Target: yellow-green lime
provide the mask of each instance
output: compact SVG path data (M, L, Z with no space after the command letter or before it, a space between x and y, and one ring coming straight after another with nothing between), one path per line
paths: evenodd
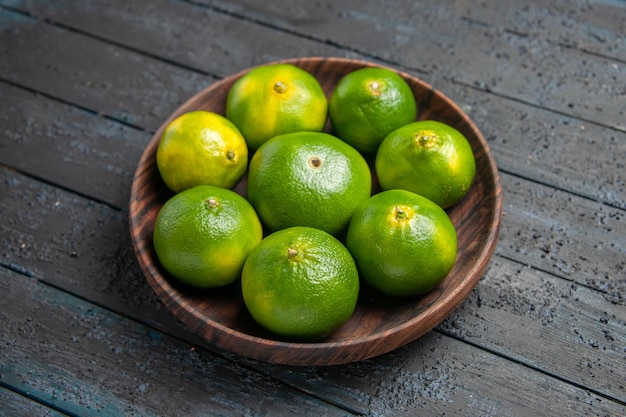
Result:
M345 230L353 212L359 204L369 198L371 191L371 173L367 162L356 150L339 139L329 134L320 132L298 132L274 137L259 148L251 160L248 173L247 194L249 200L255 208L264 226L269 232L295 226L306 226L318 228L336 236Z
M245 173L248 161L248 149L243 137L237 128L226 118L216 113L204 111L193 111L180 116L168 124L163 132L157 149L156 160L158 169L163 180L168 187L175 192L179 192L197 185L213 185L232 189Z
M426 198L404 190L390 190L376 194L358 208L351 219L346 238L346 245L355 259L361 278L375 288L391 296L408 296L420 294L430 291L446 277L454 265L457 251L457 238L455 228L445 211L440 207Z
M459 131L448 125L437 121L427 120L412 123L402 127L389 134L380 146L376 157L375 168L382 190L405 189L426 197L444 208L450 207L460 201L468 192L474 179L476 167L473 151L468 141Z
M214 186L196 186L174 195L162 206L156 219L153 237L154 248L161 265L175 278L185 284L200 288L222 287L235 281L239 278L245 260L252 249L261 242L263 235L262 226L252 206L240 195L230 190Z
M360 69L347 74L338 83L329 101L329 115L336 135L363 153L375 153L382 140L392 131L415 120L417 112L417 106L412 90L405 80L397 73L389 69L373 67Z
M231 88L227 97L226 116L240 129L252 153L267 140L277 135L299 131L321 131L326 124L328 111L328 102L322 87L314 76L305 70L290 64L274 64L256 68L243 75Z
M303 227L293 227L276 232L265 238L250 254L244 265L241 282L244 303L255 321L271 331L288 339L307 341L319 340L329 335L346 322L354 312L359 292L359 277L354 261L345 246L331 235L318 229Z

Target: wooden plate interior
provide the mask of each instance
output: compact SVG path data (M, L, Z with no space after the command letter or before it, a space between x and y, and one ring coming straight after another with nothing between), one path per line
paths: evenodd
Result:
M416 339L436 326L463 301L482 276L494 251L500 226L502 199L498 171L485 140L469 118L449 99L426 83L408 74L400 72L412 88L419 107L418 119L433 119L449 124L464 134L472 145L477 165L475 180L469 193L462 201L447 211L457 230L459 250L454 268L439 286L428 295L406 298L387 297L363 285L355 313L343 327L327 339L314 343L295 343L283 340L265 331L252 320L243 303L238 282L223 288L200 292L179 285L160 266L152 245L152 235L154 222L160 208L172 194L163 183L156 167L155 156L162 130L169 122L183 113L200 109L224 114L226 96L231 86L246 70L221 80L195 95L173 113L155 134L142 155L132 185L129 218L130 230L137 259L149 283L167 307L187 326L217 347L248 357L273 363L314 366L347 363L373 357L390 351ZM302 58L285 61L307 70L319 80L328 97L341 77L358 68L378 65L362 61L337 58ZM236 186L235 191L245 196L245 178ZM328 124L326 130L332 133L332 127Z

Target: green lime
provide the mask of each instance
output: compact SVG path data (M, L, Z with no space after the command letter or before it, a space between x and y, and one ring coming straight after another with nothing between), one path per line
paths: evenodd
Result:
M321 131L327 122L328 104L325 94L316 78L308 72L292 64L275 64L256 68L243 75L231 88L227 97L226 116L240 129L248 144L249 150L254 151L266 141L277 135L299 131Z
M175 278L188 285L201 288L210 288L230 284L238 279L245 260L252 249L261 242L263 235L262 226L252 206L240 195L230 190L214 186L197 186L174 195L162 206L156 219L153 237L154 248L161 265Z
M339 81L330 99L329 106L329 115L336 135L363 153L375 153L382 140L392 131L415 120L417 112L417 106L412 90L405 80L397 73L391 70L383 68L364 68L348 73Z
M194 111L182 115L170 122L163 132L157 149L156 160L158 169L163 180L168 187L175 192L179 192L197 185L212 185L228 188L233 188L243 176L246 170L248 161L248 149L244 139L239 131L232 123L222 116L215 113L203 111Z
M294 226L306 226L318 228L336 236L345 230L353 212L359 204L369 198L371 191L371 173L367 162L356 150L332 135L320 132L298 132L274 137L259 148L251 160L249 167L247 190L248 199L255 208L265 227L271 232Z
M376 156L375 168L382 190L403 189L422 195L444 208L450 207L458 202L468 193L474 178L476 167L473 151L468 141L460 132L448 125L437 121L428 120L415 122L397 129L386 137L380 147Z
M355 259L361 278L375 288L387 294L397 296L407 296L421 294L431 290L444 279L454 265L457 251L457 238L454 226L443 209L428 199L405 190L391 190L376 194L358 208L351 219L346 238L346 245Z
M290 339L309 341L319 340L329 335L346 322L354 312L359 292L359 276L353 259L343 244L331 235L318 229L306 227L293 227L276 232L265 238L250 254L244 265L241 282L243 298L247 308L256 322L273 332Z

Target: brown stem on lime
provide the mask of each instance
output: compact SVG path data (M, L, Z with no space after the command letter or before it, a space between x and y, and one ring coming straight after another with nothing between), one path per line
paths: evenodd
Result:
M321 167L323 162L322 162L321 158L320 158L316 156L311 156L313 157L309 158L309 165L314 169L318 169Z
M288 259L292 259L298 256L298 252L297 250L292 248L288 248L287 253L287 255Z
M228 150L226 154L226 158L230 161L234 160L236 157L236 152L233 150Z
M220 205L218 201L213 197L209 197L206 201L205 199L205 204L208 209L214 209Z
M407 213L401 208L402 207L397 206L395 208L395 214L396 220L401 221L406 220L408 217Z
M274 84L273 88L275 92L280 94L284 93L287 89L287 85L280 81L279 81Z

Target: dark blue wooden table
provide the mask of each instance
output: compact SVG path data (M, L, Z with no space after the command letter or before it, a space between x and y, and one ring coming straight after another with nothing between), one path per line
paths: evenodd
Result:
M626 416L626 2L618 0L472 1L246 1L0 0L0 416L237 416L434 415L459 416ZM383 356L344 365L321 367L280 366L254 361L217 349L189 331L161 304L139 269L128 231L128 205L132 178L143 149L162 122L185 100L223 77L249 67L284 58L334 55L386 64L419 77L455 100L483 132L500 170L505 206L498 246L485 275L460 308L424 337Z

